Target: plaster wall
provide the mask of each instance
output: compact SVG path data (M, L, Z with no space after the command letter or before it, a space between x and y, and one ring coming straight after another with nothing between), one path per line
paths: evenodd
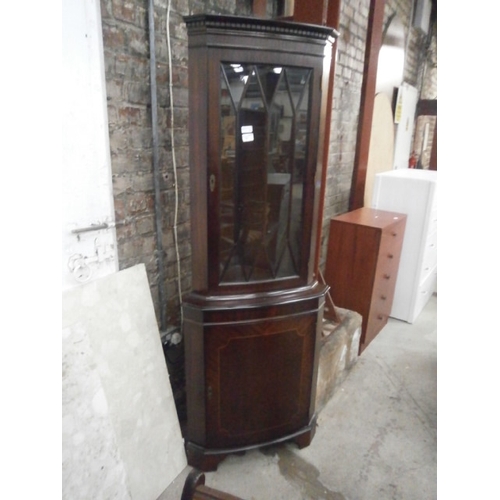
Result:
M62 150L63 154L62 187L62 290L69 289L89 280L101 277L114 272L118 269L114 223L114 206L112 192L108 126L100 5L98 0L63 0L62 5L63 90L62 101ZM72 231L105 224L109 227L100 230L77 233Z

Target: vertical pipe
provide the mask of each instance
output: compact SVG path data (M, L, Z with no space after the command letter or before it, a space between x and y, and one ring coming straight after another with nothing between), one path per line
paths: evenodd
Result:
M148 14L149 28L150 63L151 110L153 145L153 171L154 193L154 205L156 232L156 248L158 267L158 282L160 317L160 332L166 331L166 314L165 291L165 277L164 260L163 243L162 214L160 184L159 158L158 151L158 132L156 70L156 59L155 52L156 48L155 39L154 12L154 5L153 0L149 0L149 10Z
M411 33L413 21L415 5L415 0L411 1L411 7L408 25L408 32L406 38L405 51L404 58L403 81L406 81L405 76L406 78L407 63L410 43Z
M169 69L169 89L170 111L170 131L171 141L172 161L174 180L175 196L174 219L173 234L174 232L174 243L176 255L177 271L177 284L180 312L180 327L182 332L183 319L182 296L181 271L177 228L178 224L179 202L179 193L178 184L174 134L174 113L173 90L172 54L170 38L170 22L171 0L168 0L167 9L166 27Z

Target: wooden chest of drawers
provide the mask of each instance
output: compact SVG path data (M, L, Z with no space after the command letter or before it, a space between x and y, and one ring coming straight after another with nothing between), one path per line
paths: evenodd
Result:
M331 220L325 274L325 281L330 287L331 296L336 306L355 311L362 315L362 331L359 354L363 351L385 325L391 311L406 222L406 214L362 208L339 216Z

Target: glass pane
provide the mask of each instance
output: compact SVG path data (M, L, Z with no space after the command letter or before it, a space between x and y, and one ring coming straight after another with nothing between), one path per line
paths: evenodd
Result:
M300 107L301 103L304 98L308 101L308 84L311 72L311 70L303 68L287 68L286 72L295 108L297 109Z
M284 68L276 68L272 71L279 74L279 81L270 106L270 116L271 127L269 155L270 161L268 179L269 189L272 193L274 219L278 227L275 246L276 250L276 275L280 277L290 276L298 274L296 262L291 258L289 233L291 212L292 195L292 169L293 161L291 144L293 132L294 105L292 101Z
M263 94L268 105L272 100L277 86L281 76L282 68L272 66L262 65L257 67L257 69L262 87Z
M221 225L219 249L221 283L250 282L298 275L300 266L300 244L302 236L302 216L303 176L300 171L300 160L305 158L305 149L299 151L298 140L298 112L308 114L309 70L263 65L224 63L221 69L221 168L220 207Z
M298 262L301 258L301 244L303 237L303 225L302 216L303 212L302 203L302 198L303 184L305 177L305 171L307 164L307 150L308 138L310 79L311 71L307 69L288 69L287 74L292 95L292 99L295 104L295 134L293 144L294 151L293 155L294 161L293 172L292 203L291 212L292 210L290 232L291 250L293 258Z
M235 105L228 86L227 77L223 68L221 70L221 80L220 113L221 121L220 125L221 129L220 137L221 159L220 204L220 231L219 260L223 269L231 259L235 238L235 158L236 142L235 138L236 132L236 114Z
M240 101L249 78L250 73L253 71L253 65L226 63L221 66L225 75L230 93L236 109L239 109Z

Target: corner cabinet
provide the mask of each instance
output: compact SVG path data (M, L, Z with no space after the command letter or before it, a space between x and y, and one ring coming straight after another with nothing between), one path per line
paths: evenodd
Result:
M401 255L400 267L395 289L394 300L390 316L407 322L413 323L436 290L437 278L437 171L414 169L399 169L381 173L375 175L372 206L378 209L399 211L407 214L406 232Z
M315 395L322 316L327 287L317 281L314 258L319 224L318 215L321 186L320 130L324 113L323 87L326 93L332 46L336 32L329 28L287 22L223 16L200 15L186 17L189 53L190 157L192 243L192 291L183 299L186 366L187 412L186 449L189 464L205 471L214 470L227 454L287 440L294 440L301 447L310 444L315 428Z

